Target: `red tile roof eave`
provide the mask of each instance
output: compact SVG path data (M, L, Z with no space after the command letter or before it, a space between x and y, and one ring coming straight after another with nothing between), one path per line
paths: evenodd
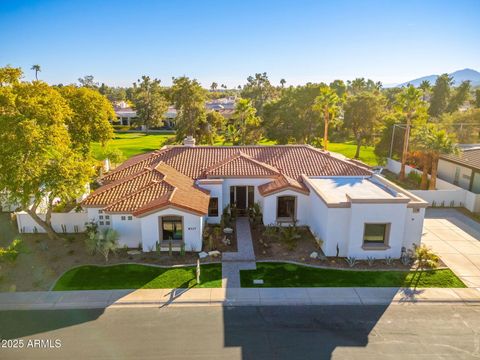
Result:
M279 187L269 191L263 191L259 189L259 193L263 196L266 197L283 191L290 190L296 192L301 193L305 195L309 195L310 193L311 192L307 189L301 189L297 187L286 185L288 186L285 186Z
M181 205L177 203L174 203L170 201L167 201L167 202L159 206L134 211L132 214L133 215L137 217L144 217L149 215L167 208L173 208L182 211L186 211L195 215L204 216L208 214L208 210L207 208L204 212L196 210L187 206Z

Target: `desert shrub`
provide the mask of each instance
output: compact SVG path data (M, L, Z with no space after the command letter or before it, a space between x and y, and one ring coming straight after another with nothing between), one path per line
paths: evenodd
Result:
M20 253L24 252L24 246L22 240L18 239L14 239L6 248L0 247L0 262L14 262L17 258Z
M289 250L293 250L296 246L297 240L301 238L301 236L299 232L297 227L294 225L290 225L285 227L280 227L277 235L280 241L285 244L285 245Z
M421 246L415 246L415 258L417 261L419 269L420 268L436 268L438 265L439 261L439 257L429 248L424 244L419 245Z

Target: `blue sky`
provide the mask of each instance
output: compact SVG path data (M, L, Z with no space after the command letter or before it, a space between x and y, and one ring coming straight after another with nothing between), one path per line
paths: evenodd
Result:
M185 75L196 78L208 87L212 81L233 86L244 83L248 75L265 71L276 84L282 77L290 84L368 77L388 84L406 81L421 76L452 71L469 67L480 71L480 0L443 1L439 0L402 0L272 1L227 0L111 1L68 0L60 1L0 1L0 67L9 64L24 68L27 80L32 78L31 64L41 64L40 78L50 83L70 83L87 74L94 75L97 80L112 85L129 85L143 73L158 78L170 85L172 76Z

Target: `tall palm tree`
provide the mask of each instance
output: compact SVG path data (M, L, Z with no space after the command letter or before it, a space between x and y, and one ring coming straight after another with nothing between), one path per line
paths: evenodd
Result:
M439 158L440 154L458 154L459 150L456 144L455 145L454 137L443 130L436 131L432 128L433 129L429 135L427 140L431 155L432 162L431 167L431 177L430 181L429 190L436 190L436 183L437 173Z
M397 95L397 110L401 112L404 116L406 120L406 126L403 147L401 162L401 168L399 177L402 182L405 178L405 169L407 157L409 142L412 121L420 110L424 107L424 103L421 98L421 91L410 85Z
M280 81L281 86L283 89L286 83L286 81L283 77Z
M429 81L428 80L424 80L420 83L419 88L420 89L421 89L423 94L422 96L422 100L425 101L426 101L426 96L430 89L431 89L431 85Z
M432 159L429 142L432 124L421 128L414 132L412 142L414 147L416 151L416 158L420 159L420 161L422 168L421 184L420 185L421 190L427 190L428 186L428 176L432 163Z
M327 86L325 86L320 89L320 94L316 97L315 102L314 109L321 112L323 116L324 122L324 131L323 144L324 150L328 150L328 130L329 122L334 120L335 116L338 111L338 105L340 100L334 90Z
M31 70L34 70L35 72L35 77L38 82L38 72L41 72L41 68L40 65L36 64L34 65L32 65Z
M213 81L210 87L212 91L215 91L218 87L218 83L214 82Z

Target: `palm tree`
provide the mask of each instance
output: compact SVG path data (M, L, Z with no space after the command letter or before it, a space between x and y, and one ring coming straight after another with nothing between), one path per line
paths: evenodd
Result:
M281 86L283 89L286 83L286 80L282 78L280 81Z
M104 256L106 263L108 263L109 256L110 252L115 252L118 247L118 242L119 236L118 232L111 228L107 228L98 233L95 235L96 243L96 251L100 253Z
M315 102L314 109L321 112L323 116L324 122L324 133L323 144L324 150L328 151L328 130L329 122L333 120L338 110L339 99L336 93L329 86L325 86L320 89L320 94L316 97Z
M40 65L36 64L34 65L32 65L31 70L34 70L35 72L35 77L38 82L38 72L41 72L41 68Z
M453 136L449 134L444 130L435 131L432 127L432 130L427 139L428 145L430 150L432 163L431 164L431 177L430 181L429 190L436 190L436 183L437 173L439 158L440 154L458 154L459 150L454 140Z
M420 83L419 87L422 91L423 95L422 96L422 100L425 101L426 101L426 96L430 89L431 89L431 85L429 81L428 80L424 80Z
M428 184L428 175L431 167L432 159L430 149L429 138L430 128L427 126L420 129L413 134L413 144L416 150L417 155L416 158L419 158L422 166L422 171L421 182L420 186L421 190L427 190Z
M404 139L402 155L401 162L401 168L399 177L402 182L405 178L405 169L407 157L409 142L410 133L412 120L413 120L419 111L424 105L424 103L421 99L421 91L410 85L397 95L397 110L401 112L404 116L406 120L406 127Z
M215 91L218 87L218 83L214 82L213 81L210 87L212 91Z

